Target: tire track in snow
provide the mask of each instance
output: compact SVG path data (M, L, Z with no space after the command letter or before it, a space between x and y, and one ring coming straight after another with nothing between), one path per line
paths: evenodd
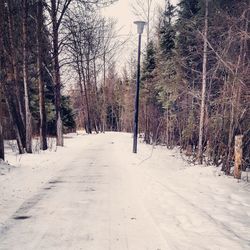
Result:
M22 223L23 220L28 219L32 217L32 215L28 213L32 210L33 206L34 207L42 200L48 196L48 193L51 189L56 187L55 184L58 183L62 183L61 178L53 178L46 183L45 183L37 193L29 198L23 202L19 208L14 212L10 218L0 225L0 240L7 234L9 230L10 230L14 227L19 223Z
M162 183L158 181L154 180L154 182L161 186L165 189L174 194L181 200L183 201L194 209L200 214L204 216L210 221L211 221L222 230L221 233L225 235L225 231L229 233L231 236L235 237L240 240L244 241L246 244L250 246L250 240L246 239L239 235L226 225L222 222L217 220L212 216L204 210L199 207L190 201L174 190L165 184Z

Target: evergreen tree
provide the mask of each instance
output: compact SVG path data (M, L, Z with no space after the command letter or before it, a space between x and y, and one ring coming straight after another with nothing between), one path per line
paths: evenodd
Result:
M175 15L176 8L170 3L170 0L166 0L166 3L165 10L162 15L162 22L160 25L159 32L158 30L159 36L159 41L160 49L165 57L167 57L167 59L171 58L173 55L173 50L175 47L175 41L176 33L175 28L173 24L173 19Z
M156 67L156 50L153 42L152 40L148 43L147 47L146 54L145 58L143 62L142 75L142 82L145 81L152 79L154 75L154 70Z
M157 68L157 83L156 87L158 91L158 96L157 98L164 111L162 118L163 124L167 129L165 134L167 147L174 143L170 142L169 135L173 132L170 128L176 127L175 123L170 126L170 124L173 123L172 118L175 114L176 108L176 97L178 94L178 86L176 83L176 54L175 50L176 36L176 28L173 21L176 13L176 8L167 0L165 3L165 9L161 15L160 19L160 23L159 27L157 31L158 37L158 44L157 59L158 63Z
M68 131L72 132L75 129L76 125L75 123L73 111L70 100L70 97L68 96L63 95L62 98L62 117L64 129L64 132L68 132Z
M142 114L141 121L141 129L144 134L144 141L147 143L156 143L157 141L158 133L159 119L162 119L160 114L162 110L160 105L158 101L158 96L159 92L157 88L156 79L157 75L156 74L156 69L157 65L156 63L157 57L156 48L152 40L147 45L146 54L143 62L141 82L142 83L141 100L141 107L140 109Z

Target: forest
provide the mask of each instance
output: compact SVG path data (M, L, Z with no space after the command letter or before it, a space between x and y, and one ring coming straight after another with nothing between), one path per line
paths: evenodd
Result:
M20 154L32 153L32 138L40 137L40 150L48 149L48 137L56 137L57 146L63 146L63 134L81 129L85 130L88 134L109 131L133 132L134 102L136 82L136 53L132 53L130 62L119 72L115 58L126 42L118 39L115 20L102 16L101 10L116 1L110 0L4 0L0 3L0 158L4 159L4 140L16 139ZM239 171L233 174L240 179L240 172L250 168L250 27L250 0L181 0L176 7L168 0L163 0L165 7L158 10L154 27L151 23L149 0L143 7L147 16L143 17L148 24L146 44L142 54L141 84L139 118L140 137L146 144L163 145L171 149L177 147L187 156L190 162L217 166L228 175L232 174L232 168L236 165Z

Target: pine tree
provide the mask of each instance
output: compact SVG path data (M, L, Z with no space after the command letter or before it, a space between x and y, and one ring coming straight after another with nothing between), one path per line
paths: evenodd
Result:
M142 121L141 128L144 133L144 142L149 143L156 142L157 138L158 118L160 118L159 111L159 104L157 99L158 95L158 91L156 87L156 70L155 72L156 66L156 49L153 41L149 41L148 46L147 44L146 54L143 62L141 82L142 87L141 96L141 106L140 110L142 110L142 116L140 120Z
M159 41L160 49L164 56L168 59L172 57L173 55L173 50L175 47L175 41L176 33L175 28L173 24L173 19L175 15L176 8L170 3L170 0L166 0L166 2L165 11L163 12L162 19L163 19L158 32L159 34Z
M200 9L200 5L198 0L186 0L180 2L179 5L178 17L176 25L177 32L176 43L176 73L178 77L178 84L182 93L178 99L178 110L177 114L179 137L179 143L183 149L190 147L196 147L198 138L197 131L198 122L195 118L198 114L198 110L196 110L196 104L198 100L192 95L189 93L196 93L199 89L200 85L200 73L202 69L202 60L200 48L201 41L197 38L197 31L199 28L199 22L198 18Z
M171 120L174 115L175 109L175 101L178 90L178 87L176 83L176 64L175 66L176 58L175 48L176 46L176 28L173 21L176 13L176 8L167 0L165 4L165 9L161 16L161 21L159 27L157 31L158 35L158 40L159 46L157 58L158 62L157 71L158 78L157 79L157 88L159 92L158 97L158 101L161 105L164 112L162 119L166 128L166 132L164 136L165 143L169 146L171 145L170 136L173 133L172 128L177 127L173 123L171 126L172 121Z
M143 62L142 75L142 82L145 81L152 79L154 75L153 76L153 72L156 67L156 52L154 44L152 40L150 41L149 41L146 52L146 54L145 58Z

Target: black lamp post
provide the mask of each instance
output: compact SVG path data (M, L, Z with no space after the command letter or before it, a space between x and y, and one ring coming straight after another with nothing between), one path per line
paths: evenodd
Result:
M147 22L141 21L135 21L137 22L133 22L137 25L137 32L139 36L138 45L138 57L137 74L136 89L135 104L134 123L134 128L133 147L133 153L137 153L137 147L138 129L138 124L139 106L139 99L140 81L140 68L141 50L141 36L143 32L144 27L146 23Z

